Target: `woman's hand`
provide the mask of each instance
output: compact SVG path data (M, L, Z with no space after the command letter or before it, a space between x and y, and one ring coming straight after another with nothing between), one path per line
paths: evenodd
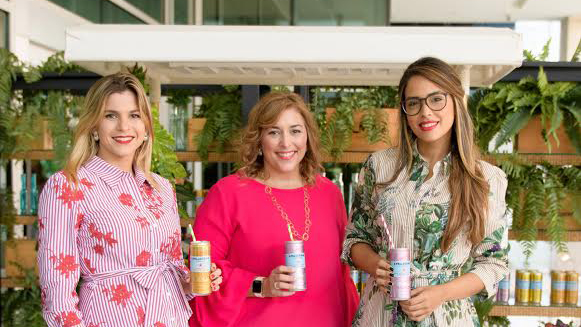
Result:
M211 274L210 272L211 286L213 292L218 291L223 280L222 276L222 272L213 262L211 265ZM191 293L191 275L189 272L182 281L183 291L184 289L186 293Z
M382 258L378 260L374 273L375 283L379 286L380 290L387 294L391 291L391 277L393 277L393 271L389 263L384 259Z
M222 273L221 269L217 268L217 266L213 263L212 262L211 268L211 272L210 276L211 282L212 291L214 292L219 290L220 288L220 284L221 284L223 280Z
M295 278L291 275L293 271L291 267L283 266L277 266L271 273L268 277L264 279L263 284L263 290L262 295L265 297L284 297L292 295L295 293L292 289L293 285L292 284Z
M411 291L411 298L408 300L399 302L404 313L413 321L421 321L429 315L439 306L445 301L445 285L436 285L434 286L419 287Z

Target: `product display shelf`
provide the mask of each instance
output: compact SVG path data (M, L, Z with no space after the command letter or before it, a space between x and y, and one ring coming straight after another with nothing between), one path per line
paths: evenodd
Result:
M513 305L495 305L489 313L490 316L528 316L551 317L581 317L581 307L563 306L535 306Z
M37 216L27 215L18 215L20 216L16 216L16 219L15 224L20 225L33 225L37 219Z

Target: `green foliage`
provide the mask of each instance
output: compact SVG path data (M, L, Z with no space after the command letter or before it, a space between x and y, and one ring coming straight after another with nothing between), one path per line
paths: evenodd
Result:
M515 83L495 83L491 89L482 89L475 92L469 99L469 109L473 118L477 140L481 149L486 150L492 138L496 135L495 150L513 138L528 122L533 116L540 115L542 126L548 126L548 129L543 129L542 136L550 151L549 137L559 142L556 131L563 124L578 153L581 153L581 141L578 130L581 123L581 84L570 82L549 82L541 66L537 78L526 77Z
M186 177L186 172L184 167L178 160L175 151L175 142L171 134L160 125L159 118L159 113L157 107L152 106L152 113L154 132L155 137L153 146L152 157L152 163L151 170L156 173L174 183L176 179Z
M233 140L237 138L242 127L241 98L241 92L239 87L235 86L224 86L224 91L210 94L204 98L201 111L206 118L206 122L203 129L196 139L199 154L203 160L207 160L210 147L215 146L216 151L220 153L224 152L226 146Z
M488 326L494 326L503 327L510 326L510 321L507 317L499 316L490 316L489 313L494 308L494 303L492 299L480 300L482 299L475 299L474 304L480 325L480 326L484 326L484 322L488 322Z
M550 37L544 45L541 53L537 56L536 56L529 50L523 50L523 56L526 62L527 61L546 61L548 57L549 53L549 47L552 40Z
M581 54L581 39L580 39L577 47L571 59L571 62L579 62Z
M24 277L21 280L19 284L23 285L23 289L9 289L1 293L2 311L2 326L11 327L42 327L46 326L42 316L41 299L42 292L38 285L38 277L33 269L25 269L17 263L13 262L23 273Z
M528 259L534 250L538 232L537 225L538 221L545 221L547 228L547 233L553 245L558 252L568 252L564 235L565 229L564 218L560 213L563 201L566 196L572 197L572 203L579 202L581 191L581 168L573 166L553 166L549 164L533 165L526 163L516 155L504 158L498 158L499 165L507 175L508 180L507 197L507 206L512 210L513 222L512 227L517 233L517 239L522 243L524 255ZM580 213L579 207L574 208L574 214L578 217Z
M166 101L170 104L176 107L181 108L187 108L188 104L191 102L192 98L192 91L187 89L173 89L168 91L168 97Z
M338 158L350 146L353 130L360 127L371 144L381 141L389 143L389 133L387 124L379 108L392 107L397 106L397 90L392 87L371 87L367 88L341 88L337 89L317 88L313 91L313 99L311 107L315 114L321 134L321 143L324 150L334 158ZM354 126L354 120L353 113L362 111L360 126ZM335 111L327 118L326 108L334 107ZM325 93L332 93L334 97L328 97Z
M13 195L11 191L7 189L0 189L0 224L6 231L8 240L12 239L14 230L13 227L15 225L17 212L13 202Z

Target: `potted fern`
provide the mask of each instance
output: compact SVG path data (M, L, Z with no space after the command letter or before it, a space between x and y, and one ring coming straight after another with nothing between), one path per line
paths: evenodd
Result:
M321 133L321 142L326 153L336 159L340 157L343 152L347 150L355 152L370 152L385 149L397 144L400 114L399 109L393 109L396 105L397 91L391 87L372 87L368 88L342 88L337 90L326 88L315 88L311 108L315 113ZM334 96L328 97L329 92Z
M494 151L517 136L516 149L519 153L574 153L581 154L581 83L575 82L549 82L541 65L536 78L530 76L522 78L519 82L500 82L493 85L491 89L481 89L472 94L469 101L469 107L475 123L478 142L481 148L486 150L491 141L495 138ZM537 58L525 49L525 58L530 61L539 60L545 60L548 55L548 41L542 54ZM577 52L581 51L580 47Z
M241 98L241 92L238 86L231 85L229 86L224 86L224 91L210 94L205 97L199 113L197 113L195 118L190 119L188 126L188 150L193 151L197 151L203 160L207 160L209 151L212 150L222 153L231 146L231 140L236 139L242 127Z

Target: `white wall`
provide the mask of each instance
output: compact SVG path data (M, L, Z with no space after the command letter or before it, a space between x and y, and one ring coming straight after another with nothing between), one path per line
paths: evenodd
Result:
M9 13L9 26L10 34L9 38L10 50L18 56L23 61L33 64L38 64L57 51L65 50L65 31L67 27L90 23L89 21L66 10L46 0L18 0L14 1L0 0L0 9Z

